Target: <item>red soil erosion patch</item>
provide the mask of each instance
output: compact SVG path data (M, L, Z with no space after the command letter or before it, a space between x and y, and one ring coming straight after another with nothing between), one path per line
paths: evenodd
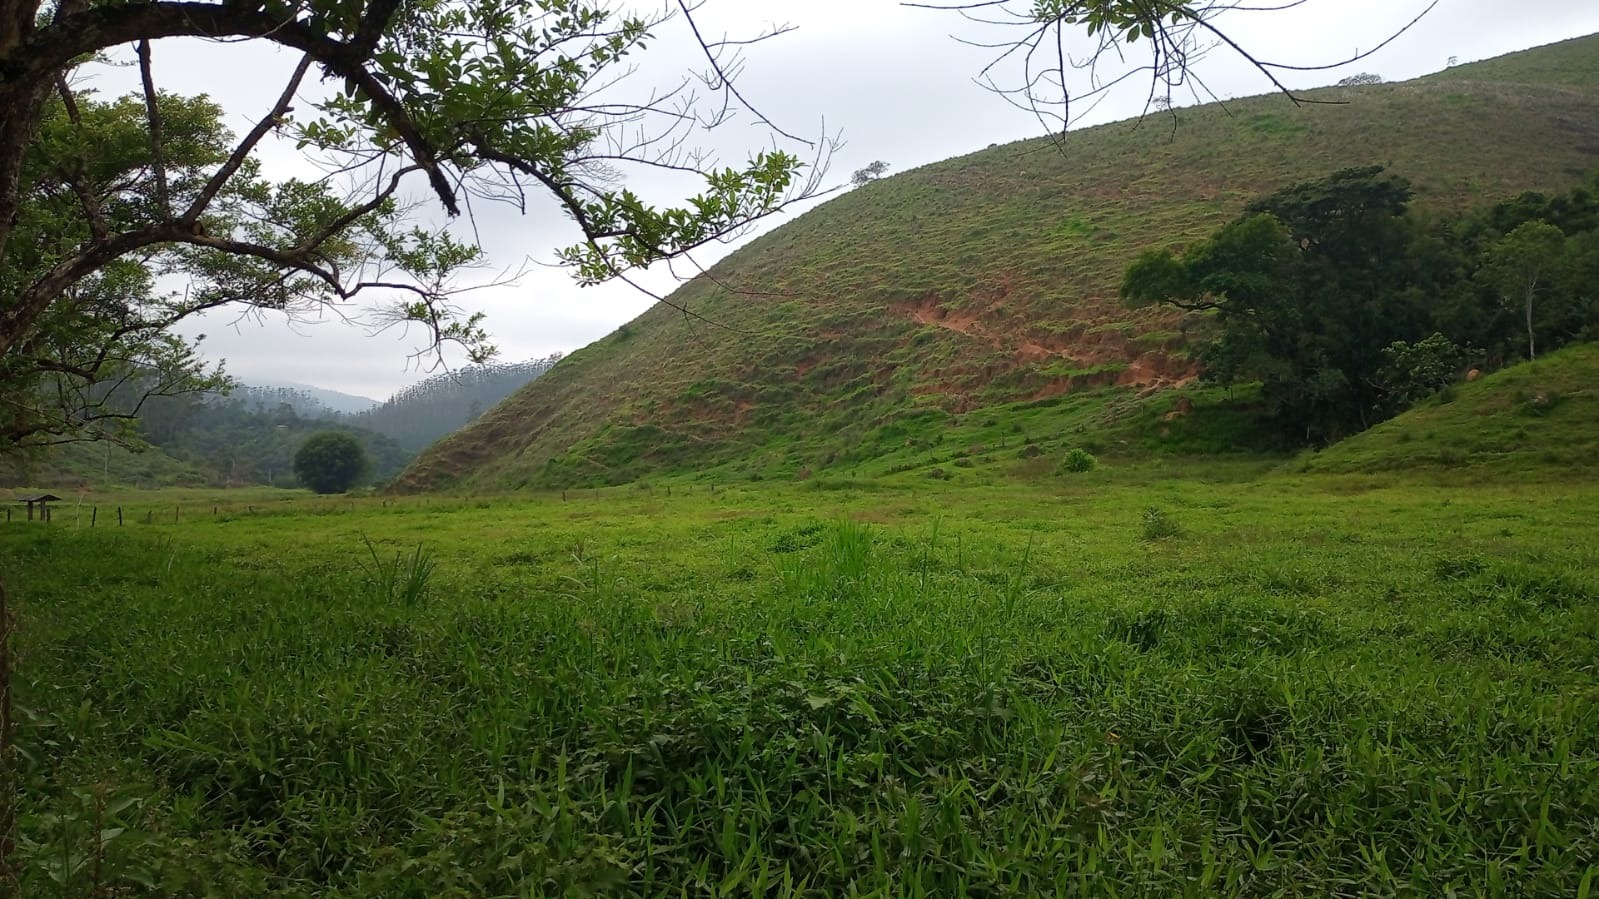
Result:
M1161 352L1147 352L1133 360L1119 376L1116 383L1120 386L1133 386L1145 388L1182 388L1192 383L1198 378L1198 365L1195 361L1178 359Z
M1025 364L1039 362L1052 357L1060 355L1059 351L1048 348L1038 343L1028 342L1021 345L1016 354L1016 360L1018 364Z
M929 292L918 299L898 306L898 311L920 325L942 328L986 344L1009 356L1015 368L1040 367L1061 359L1082 373L1055 377L1043 376L1044 383L1032 395L1033 400L1051 397L1077 390L1115 385L1148 390L1186 386L1196 380L1197 364L1159 350L1142 350L1134 345L1134 335L1107 316L1126 313L1119 309L1095 309L1107 319L1100 323L1080 318L1061 333L1045 334L1004 320L1003 310L1016 288L1011 277L1000 277L987 292L987 299L959 309L943 302L937 292ZM945 369L911 390L914 395L941 395L946 408L971 407L977 387L965 371ZM1093 317L1091 309L1078 309L1077 314Z
M984 336L984 331L977 326L979 315L968 310L960 310L952 312L941 304L936 293L929 293L921 299L909 305L907 311L912 319L923 325L932 325L970 336Z

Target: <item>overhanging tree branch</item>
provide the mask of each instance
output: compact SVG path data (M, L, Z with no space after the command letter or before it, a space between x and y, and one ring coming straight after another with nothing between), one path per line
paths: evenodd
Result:
M728 236L799 199L818 194L830 140L806 141L775 127L736 85L739 49L788 29L779 27L753 39L708 40L694 19L699 3L683 0L653 19L614 14L602 0L527 5L481 0L409 5L402 0L344 0L284 5L245 0L90 5L89 0L57 0L53 14L0 48L0 340L7 389L35 390L41 377L89 382L123 366L163 358L193 373L197 362L166 329L188 315L226 303L300 314L375 294L397 299L395 315L426 325L435 341L461 341L474 356L490 350L477 318L451 305L458 274L477 264L478 248L406 223L405 186L424 176L446 213L457 214L463 193L525 203L524 188L536 184L568 212L581 238L560 258L586 281L608 280ZM160 91L153 66L154 43L167 38L260 41L297 50L299 58L271 109L238 140L221 131L213 104ZM715 95L710 116L697 113L690 80L630 101L623 80L634 66L629 60L675 12L711 66L704 83ZM719 167L687 143L689 130L720 124L734 106L748 110L776 136L817 149L812 166L779 149L757 154L744 166ZM107 101L71 93L67 77L75 65L122 46L132 50L143 95ZM629 188L627 179L642 170L699 173L703 191L676 208L655 208ZM327 174L312 181L265 178L256 154L279 134L298 141ZM345 91L319 101L299 96L312 65ZM156 289L173 276L191 280L181 299ZM316 115L290 117L300 104L315 106ZM77 157L71 148L114 147ZM36 13L45 0L24 0ZM49 139L28 146L43 128Z
M996 55L979 71L976 81L1012 103L1032 113L1051 131L1065 131L1083 115L1082 102L1103 97L1118 84L1139 73L1147 73L1150 83L1143 108L1147 114L1159 96L1169 98L1174 90L1189 89L1199 96L1211 94L1194 70L1212 48L1229 48L1269 81L1273 88L1296 104L1343 102L1309 97L1286 85L1279 73L1333 70L1369 57L1411 29L1438 5L1439 0L1425 3L1416 17L1389 33L1374 48L1326 63L1288 64L1271 61L1251 49L1220 24L1222 17L1247 13L1280 13L1307 5L1308 0L1296 0L1261 6L1246 6L1234 0L1195 3L1188 0L974 0L970 2L903 2L904 6L958 13L975 31L997 33L991 40L959 39L964 43L994 50ZM1101 68L1127 68L1122 74L1103 79ZM1014 66L1020 71L1002 84L1000 70ZM1087 39L1074 54L1068 36L1080 36ZM1070 72L1082 71L1083 86L1075 86ZM1141 46L1146 62L1132 61Z
M195 2L157 2L96 7L37 31L0 60L0 109L9 103L12 94L20 88L68 67L73 60L131 42L177 37L223 38L230 37L256 38L300 50L330 72L355 85L383 118L385 127L396 133L414 159L428 174L433 190L451 216L460 212L454 190L440 168L438 149L422 135L404 106L364 65L366 58L357 48L317 33L308 22L226 4Z
M171 217L171 208L163 143L163 131L158 98L153 77L150 41L145 39L139 41L136 46L147 117L152 167L155 181L155 201L163 217Z
M283 116L287 114L312 61L311 55L305 55L301 59L274 105L257 123L238 144L228 158L215 172L182 216L181 221L193 225L205 211L208 206L254 151L266 134L281 123Z

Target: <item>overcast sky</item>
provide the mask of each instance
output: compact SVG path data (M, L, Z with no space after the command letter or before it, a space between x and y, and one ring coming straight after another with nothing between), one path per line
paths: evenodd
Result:
M839 134L846 143L833 158L828 181L835 185L872 160L886 160L894 172L1044 132L1040 122L972 81L993 53L952 39L991 36L952 13L906 7L893 0L710 0L699 17L708 33L748 34L769 23L793 25L795 30L750 49L739 85L743 93L780 127L802 135ZM532 266L516 284L472 292L464 305L484 311L503 360L511 361L577 349L645 310L652 300L624 284L579 288L565 272L547 267L554 248L575 242L573 226L548 204L527 212L481 204L452 226L460 236L479 238L491 268L481 276ZM187 333L207 335L202 351L209 358L226 358L229 372L249 383L297 381L379 399L431 373L410 360L421 334L375 336L330 314L321 322L291 324L222 312L186 326ZM1467 62L1599 31L1599 3L1592 0L1442 0L1433 12L1379 53L1344 70L1285 75L1291 87L1321 86L1360 71L1399 81L1438 70L1452 57ZM1415 17L1425 0L1311 0L1293 11L1234 12L1220 24L1243 45L1277 62L1328 63L1370 48ZM235 131L245 131L273 100L293 59L259 46L186 41L158 44L155 69L167 89L209 93L223 104ZM1265 93L1270 84L1234 55L1217 50L1200 62L1198 73L1222 98ZM729 165L772 143L769 131L745 117L696 139ZM668 23L632 89L687 71L694 61L678 23ZM1138 113L1148 82L1113 95L1084 122L1089 125ZM268 172L287 174L303 168L287 147L276 147L266 157ZM705 266L732 248L719 246L695 254ZM670 275L653 271L647 280L654 289L670 289ZM110 92L121 74L112 74L100 86ZM775 228L791 215L761 225Z

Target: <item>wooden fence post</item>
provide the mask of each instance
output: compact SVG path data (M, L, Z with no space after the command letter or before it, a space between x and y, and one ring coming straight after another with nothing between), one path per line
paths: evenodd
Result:
M97 520L97 506L93 506L91 512L91 529L95 527Z
M123 527L123 511L122 507L118 506L117 511L118 527Z

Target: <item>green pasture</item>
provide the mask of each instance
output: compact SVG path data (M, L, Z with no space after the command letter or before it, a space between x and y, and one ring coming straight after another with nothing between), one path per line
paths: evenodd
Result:
M0 569L17 615L21 895L54 896L1321 896L1579 896L1591 893L1599 854L1599 484L1443 486L1219 469L1173 480L1104 468L1024 485L973 487L906 474L900 484L681 485L497 497L333 499L219 491L99 496L96 526L58 510L51 525L13 523L0 531ZM126 524L107 527L106 507L121 504Z

